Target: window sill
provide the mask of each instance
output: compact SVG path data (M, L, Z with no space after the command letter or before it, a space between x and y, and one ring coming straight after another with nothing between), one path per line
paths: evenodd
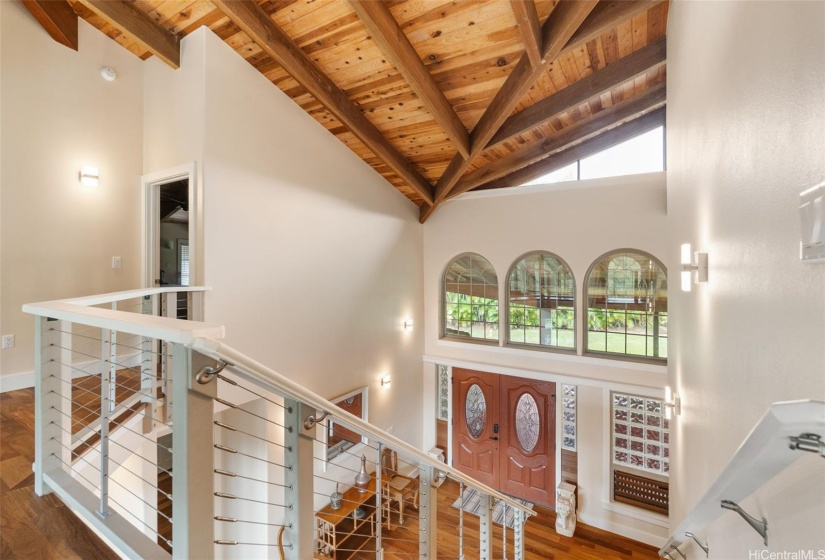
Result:
M596 357L592 355L582 355L557 352L545 352L513 347L493 345L480 341L476 342L444 338L440 338L437 343L438 346L449 348L466 349L468 342L474 346L478 351L494 353L503 355L529 357L542 360L572 362L576 363L642 371L667 375L667 364L660 362L634 361ZM441 363L435 358L430 358L435 363ZM424 361L428 361L427 356Z
M661 365L662 367L667 368L667 358L659 358L615 353L609 352L591 351L585 350L582 355L605 360L623 362L629 362L639 364Z
M505 346L505 348L509 348L528 351L531 352L541 352L572 356L578 356L577 348L568 348L538 345L514 342L508 342Z
M621 515L632 518L661 527L669 528L669 517L626 505L602 500L602 507L606 510Z
M492 347L499 347L499 340L485 339L476 338L468 337L463 337L451 335L444 335L438 340L443 341L449 341L453 342L470 344L474 344Z

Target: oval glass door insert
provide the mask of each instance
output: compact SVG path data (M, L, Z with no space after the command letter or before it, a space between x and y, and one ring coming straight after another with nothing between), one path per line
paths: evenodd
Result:
M521 446L525 452L529 453L534 450L538 442L540 426L537 404L533 396L528 393L523 393L518 399L515 411L515 424L517 437Z
M479 385L473 384L468 391L465 403L465 418L467 427L470 435L475 439L479 438L483 431L486 423L486 401L482 390Z

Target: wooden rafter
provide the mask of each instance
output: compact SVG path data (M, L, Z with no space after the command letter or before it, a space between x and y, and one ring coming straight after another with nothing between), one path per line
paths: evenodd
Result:
M570 0L560 2L542 26L543 44L543 60L553 60L599 36L609 29L662 2L664 0L634 0L601 2L596 10L596 2L579 2ZM534 83L544 72L543 66L533 69L527 57L521 58L501 89L487 108L471 134L471 155L466 159L455 157L450 163L436 185L434 203L428 207L422 207L419 220L422 224L448 194L476 157L486 148L488 143Z
M78 16L66 0L22 0L22 3L54 40L74 50L78 50Z
M665 108L662 107L607 131L581 143L554 154L531 165L522 168L510 174L477 187L476 191L518 186L570 164L576 161L604 150L622 142L661 126L665 125Z
M542 57L542 44L541 27L536 6L533 0L510 0L518 27L520 33L525 46L527 56L533 68L540 66L543 62Z
M488 144L488 149L517 135L522 134L542 124L553 116L577 106L596 95L606 91L654 68L666 61L666 40L664 36L659 39L578 81L556 93L551 95L508 118Z
M315 64L273 20L263 10L254 0L213 0L214 4L254 41L265 52L289 72L291 76L320 102L362 142L397 174L407 182L428 205L433 203L433 187L410 162L406 160L371 121L367 119L343 91L325 74Z
M512 72L481 117L472 132L472 145L471 156L476 157L485 149L488 142L536 81L545 71L544 67L532 68L527 57L522 57ZM544 48L543 60L547 61L555 59L568 41L597 4L599 0L563 0L553 10L542 29ZM437 188L449 190L455 183L456 176L445 183L440 180Z
M127 0L78 0L84 5L122 32L132 37L147 50L177 70L180 65L180 46L177 36L170 32L137 8L134 3Z
M540 142L531 145L521 150L516 151L464 176L453 189L448 198L453 197L496 179L506 176L521 168L540 160L555 152L594 136L624 121L635 118L642 114L662 106L666 101L665 84L661 83L657 86L600 112L592 117L570 126Z
M383 53L404 77L424 105L455 145L462 157L469 157L469 134L422 61L412 44L394 18L388 6L383 1L369 0L349 0L352 7L378 44Z

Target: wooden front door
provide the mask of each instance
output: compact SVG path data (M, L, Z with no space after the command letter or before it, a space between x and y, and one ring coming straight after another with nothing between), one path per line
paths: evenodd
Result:
M456 468L483 483L494 488L498 488L499 478L499 442L498 438L499 394L499 375L457 368L453 368L453 461Z
M555 490L555 384L458 368L453 368L453 463L457 469L491 487L507 494L541 505L553 507Z
M500 419L501 440L499 449L500 467L500 480L498 489L502 492L541 505L553 508L555 488L555 384L514 377L502 376L500 382L500 396L502 408Z

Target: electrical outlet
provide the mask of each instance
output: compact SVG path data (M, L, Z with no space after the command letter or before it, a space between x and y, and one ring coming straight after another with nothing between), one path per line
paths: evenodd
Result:
M113 257L112 258L112 268L115 269L120 269L122 261L120 256L115 256Z
M2 338L2 349L4 349L13 348L15 343L13 334L9 334L7 335L3 335Z

